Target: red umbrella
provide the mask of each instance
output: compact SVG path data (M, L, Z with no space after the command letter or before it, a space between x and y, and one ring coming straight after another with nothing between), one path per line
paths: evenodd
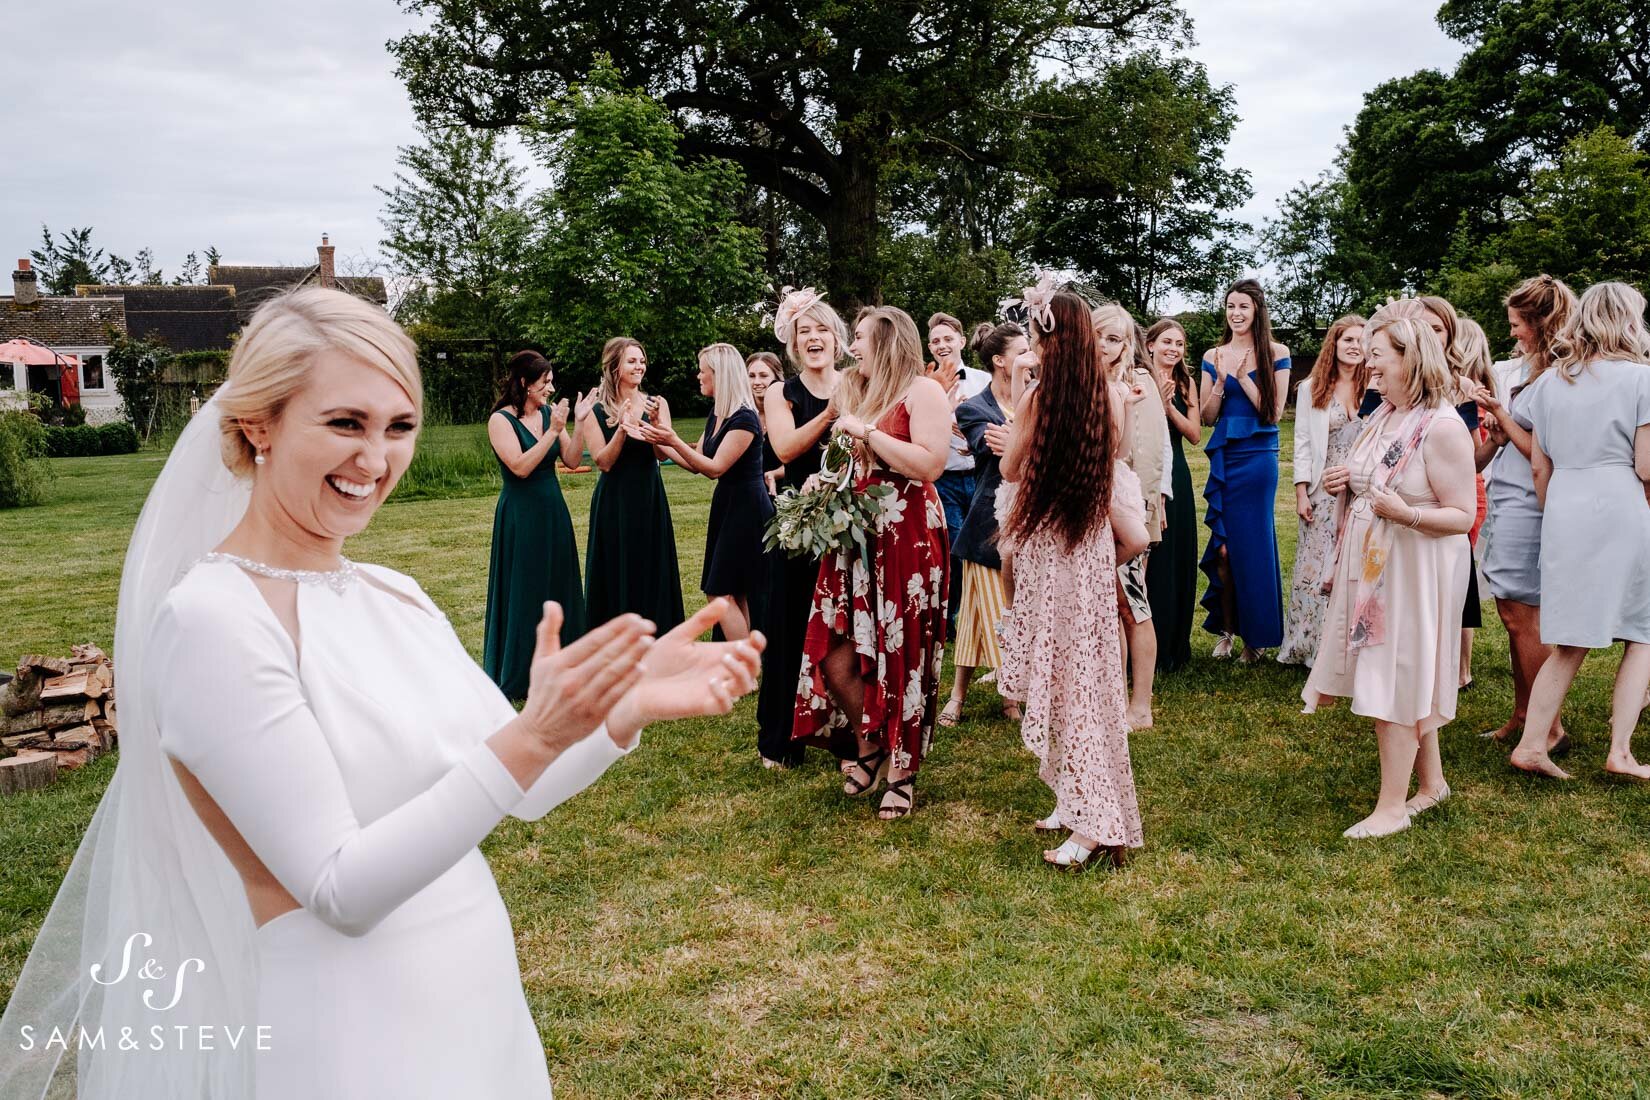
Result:
M21 363L27 365L70 365L78 367L79 362L76 357L59 353L45 346L24 338L16 338L0 344L0 362Z

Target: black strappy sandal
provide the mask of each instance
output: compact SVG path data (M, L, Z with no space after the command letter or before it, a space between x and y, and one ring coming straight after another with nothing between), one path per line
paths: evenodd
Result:
M870 777L863 780L851 770L844 773L845 782L843 793L850 797L859 797L876 789L882 781L886 772L890 756L889 752L883 748L854 760L854 767Z
M897 820L910 815L914 808L914 776L907 776L906 778L889 782L882 803L878 806L877 814L880 820L887 821ZM904 806L890 806L887 802L888 796L897 796L905 799Z

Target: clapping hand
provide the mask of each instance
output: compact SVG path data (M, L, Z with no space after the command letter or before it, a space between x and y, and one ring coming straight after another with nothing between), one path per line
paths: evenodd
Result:
M984 430L983 437L986 444L992 453L1000 457L1005 453L1010 436L1010 428L1006 425L998 425L994 424L989 426Z
M583 421L591 412L597 402L599 390L593 386L588 392L578 397L574 407L574 414L576 421Z
M642 659L653 644L654 625L634 613L621 616L590 632L564 649L559 645L563 614L560 604L547 601L537 630L535 651L530 666L528 696L522 715L531 729L547 747L563 751L595 730L643 677Z
M569 413L569 401L564 398L551 405L551 422L549 435L559 436L566 426Z
M1157 380L1160 397L1166 409L1172 405L1176 393L1176 385L1173 377L1164 377Z
M728 713L739 698L755 689L766 639L756 630L744 641L721 643L699 642L698 637L717 623L728 604L725 598L713 599L691 617L652 644L641 661L641 673L608 718L609 731L619 743L626 743L649 722Z

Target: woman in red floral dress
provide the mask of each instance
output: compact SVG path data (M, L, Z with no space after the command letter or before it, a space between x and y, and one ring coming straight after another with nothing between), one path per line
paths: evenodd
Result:
M929 747L936 722L947 603L949 553L943 512L933 483L943 471L951 437L952 405L940 384L923 376L922 345L914 321L901 310L880 306L860 313L850 351L858 363L845 372L834 399L839 414L833 429L856 439L858 486L891 485L875 529L867 533L868 555L841 551L822 560L804 643L793 736L799 739L828 739L831 730L852 730L857 738L857 758L845 770L844 793L854 797L874 791L886 775L888 788L877 813L885 821L909 815L914 805L914 777Z

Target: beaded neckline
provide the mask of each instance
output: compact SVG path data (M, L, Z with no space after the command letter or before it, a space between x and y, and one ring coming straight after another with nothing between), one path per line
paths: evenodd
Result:
M236 555L222 552L211 552L200 558L198 563L228 562L248 572L273 579L306 584L324 584L341 595L358 576L360 571L354 562L341 557L342 566L337 570L329 571L293 570L280 568Z

